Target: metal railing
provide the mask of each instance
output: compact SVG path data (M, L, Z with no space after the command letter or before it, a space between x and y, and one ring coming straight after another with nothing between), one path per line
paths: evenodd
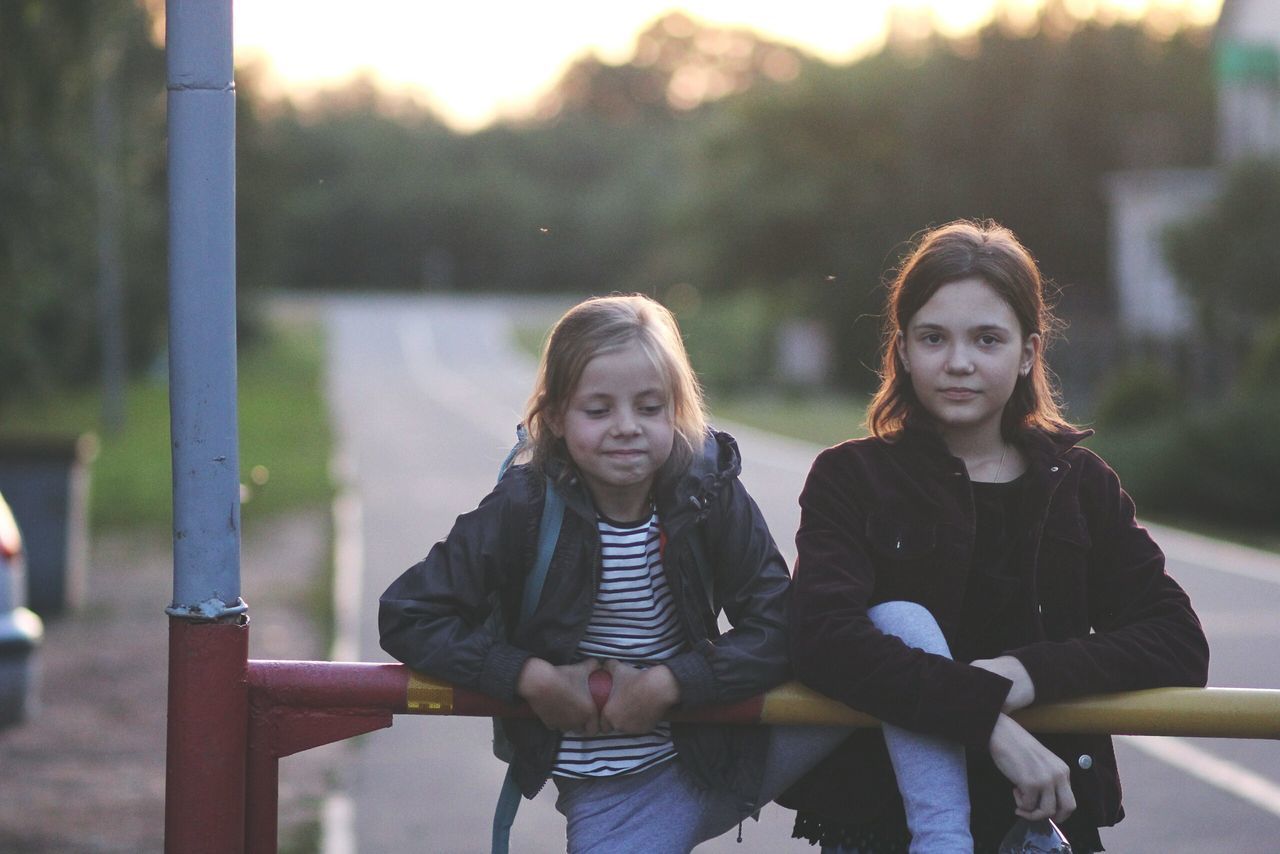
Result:
M251 854L273 854L276 850L279 758L392 725L395 714L532 717L527 704L505 704L490 697L417 674L400 664L251 660L247 668L249 718L245 818L245 850ZM1015 713L1012 717L1032 732L1117 734L1280 739L1280 690L1225 688L1163 688L1081 698L1031 707ZM675 712L672 721L736 724L798 724L879 727L879 721L793 682L737 703ZM611 689L607 672L592 673L591 689L600 705Z

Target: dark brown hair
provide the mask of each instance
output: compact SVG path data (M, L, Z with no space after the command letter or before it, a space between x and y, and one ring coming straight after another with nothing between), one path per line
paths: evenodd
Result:
M896 343L916 313L946 284L973 278L986 283L1010 306L1020 325L1023 338L1037 332L1042 345L1027 375L1019 377L1002 416L1002 435L1011 441L1023 427L1035 427L1055 431L1071 428L1061 414L1056 387L1044 359L1044 352L1061 327L1045 297L1045 285L1035 259L1010 230L990 220L978 221L960 220L929 230L921 236L899 266L889 288L883 327L881 383L867 411L866 424L869 433L880 438L894 438L909 420L925 415L901 362Z

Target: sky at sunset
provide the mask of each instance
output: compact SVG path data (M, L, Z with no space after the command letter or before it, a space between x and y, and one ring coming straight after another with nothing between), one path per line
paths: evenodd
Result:
M658 0L552 0L540 3L410 0L234 0L237 63L266 61L273 94L289 92L301 95L365 72L389 86L410 88L456 127L472 130L505 113L515 113L549 88L573 59L591 50L608 62L622 62L629 58L635 35L663 14L677 8L706 23L748 27L769 38L789 43L833 62L850 60L880 45L889 16L896 11L929 14L943 32L960 33L989 21L997 6L1030 15L1039 4L1036 0L852 0L840 4L822 0L686 0L682 3ZM1065 0L1074 15L1130 18L1151 12L1181 14L1201 23L1215 20L1222 0Z

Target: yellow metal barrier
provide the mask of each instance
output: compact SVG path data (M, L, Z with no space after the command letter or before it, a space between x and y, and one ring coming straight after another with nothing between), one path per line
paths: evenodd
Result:
M1280 690L1229 688L1164 688L1094 696L1034 706L1015 713L1012 717L1032 732L1096 733L1280 739ZM858 726L878 726L877 720L793 682L767 692L759 721L766 723L834 724Z

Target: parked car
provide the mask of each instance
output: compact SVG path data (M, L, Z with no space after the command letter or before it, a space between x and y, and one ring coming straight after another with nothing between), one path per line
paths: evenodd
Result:
M43 635L41 618L25 606L25 563L20 531L5 498L0 494L0 729L29 719L36 707L38 686L38 651Z

